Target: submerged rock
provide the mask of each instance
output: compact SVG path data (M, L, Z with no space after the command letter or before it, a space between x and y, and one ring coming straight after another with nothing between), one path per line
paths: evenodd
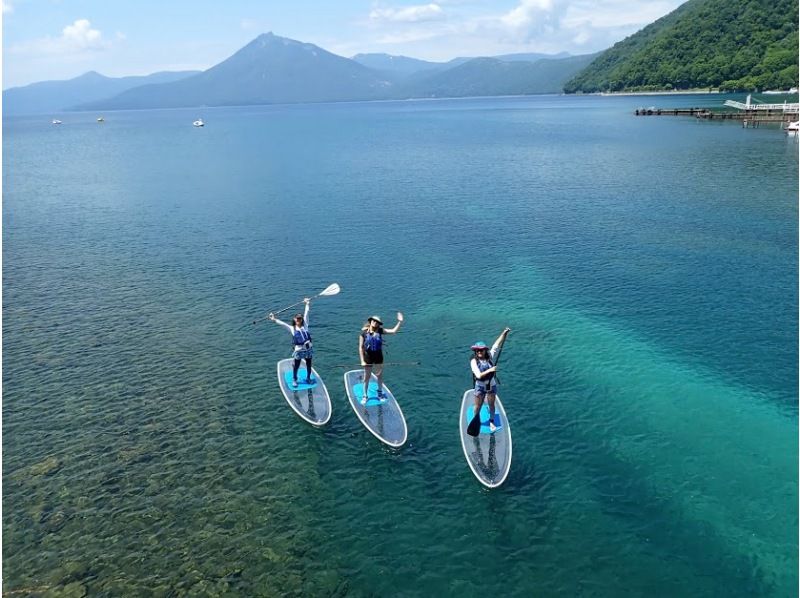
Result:
M63 510L55 510L51 511L45 510L40 515L39 521L47 533L53 533L59 531L66 523L68 518L66 514Z
M28 474L31 476L36 477L53 474L63 466L61 460L54 456L51 456L38 463L33 465L28 470Z

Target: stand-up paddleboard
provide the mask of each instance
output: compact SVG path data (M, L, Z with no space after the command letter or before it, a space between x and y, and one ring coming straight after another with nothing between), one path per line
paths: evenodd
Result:
M290 407L304 420L315 426L322 426L330 420L332 409L330 398L327 390L321 378L312 366L311 383L306 382L308 378L305 363L301 364L298 373L298 384L296 388L292 386L293 378L293 359L285 359L278 362L277 367L277 372L280 388Z
M348 398L351 406L362 423L373 435L386 444L393 447L400 447L407 441L407 426L402 412L392 393L384 386L385 398L381 399L377 397L378 385L376 376L372 374L369 382L366 401L364 401L364 369L347 371L344 375L344 381Z
M469 389L463 396L460 412L460 434L463 451L470 468L479 481L488 488L494 488L500 486L505 480L509 472L512 458L512 442L510 430L505 411L498 396L495 401L495 412L494 423L496 427L496 431L492 433L489 425L489 414L488 405L485 400L481 408L481 422L480 433L474 437L467 434L467 427L474 417L475 389Z

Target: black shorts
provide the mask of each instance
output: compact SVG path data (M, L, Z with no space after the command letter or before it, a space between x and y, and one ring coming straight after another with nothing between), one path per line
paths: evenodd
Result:
M363 352L364 356L364 362L368 365L378 365L383 364L384 360L383 354L381 350L377 351L370 351L365 349Z

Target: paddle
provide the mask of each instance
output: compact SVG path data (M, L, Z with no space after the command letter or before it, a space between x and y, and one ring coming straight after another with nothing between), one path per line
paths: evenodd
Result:
M477 409L475 414L473 418L470 422L467 428L467 433L471 436L475 437L479 435L481 426L480 413L481 409ZM501 355L505 339L503 341L498 348L497 354L495 358L494 366L497 366ZM510 329L506 328L509 333ZM495 375L496 378L496 372Z
M412 362L387 362L378 365L389 366L418 366L422 363L419 361L414 361ZM340 364L331 366L329 367L342 368L363 369L365 365L359 364Z
M318 297L327 296L331 296L336 295L341 291L340 287L337 283L333 283L330 285L317 295ZM276 311L270 313L274 315L282 313L292 308L302 304L305 301L301 301ZM252 324L255 324L261 321L268 319L269 315L261 318L253 321Z

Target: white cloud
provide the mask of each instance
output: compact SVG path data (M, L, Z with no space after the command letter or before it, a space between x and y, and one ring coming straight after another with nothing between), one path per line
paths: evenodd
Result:
M62 36L59 40L67 46L77 49L100 49L106 47L107 43L103 41L101 32L96 29L92 29L90 21L86 19L79 19L72 24L65 27L62 31Z
M374 4L368 18L359 24L371 31L370 51L384 51L441 60L458 55L488 55L517 52L537 52L554 53L563 51L579 54L603 50L677 8L685 0L639 0L632 4L627 0L516 0L512 6L500 9L493 3L470 0L437 0L436 4L397 8ZM356 51L365 51L363 46Z
M47 37L15 45L9 51L14 54L47 55L57 54L62 56L67 55L77 55L97 51L105 50L111 47L111 42L104 39L101 31L92 28L90 21L86 19L79 19L63 28L61 36L56 38ZM124 39L125 35L119 32L115 35L118 41Z
M629 0L519 0L515 7L503 13L492 15L485 14L465 20L460 30L466 35L472 36L486 44L506 47L517 46L519 51L559 52L566 51L575 54L594 52L607 48L675 9L683 0L640 0L635 6L631 6Z
M576 22L586 23L595 28L614 28L635 26L641 28L667 14L679 6L681 2L674 0L649 0L633 4L626 0L593 0L595 1L573 2L564 21L564 25L568 27L574 26Z
M2 0L2 13L5 14L9 14L13 12L13 6L10 1L6 0Z
M413 6L397 9L389 7L385 8L376 7L371 10L369 17L372 22L416 23L442 20L446 18L445 13L439 5L435 3Z
M539 30L546 26L557 27L559 18L563 12L565 1L547 0L522 0L518 6L500 17L500 21L506 26L513 30Z
M489 28L522 42L545 42L549 44L561 42L567 51L572 44L593 45L599 50L601 44L609 44L631 34L672 11L681 4L683 0L644 0L631 4L629 0L519 0L518 5L504 14L483 19L483 29Z

